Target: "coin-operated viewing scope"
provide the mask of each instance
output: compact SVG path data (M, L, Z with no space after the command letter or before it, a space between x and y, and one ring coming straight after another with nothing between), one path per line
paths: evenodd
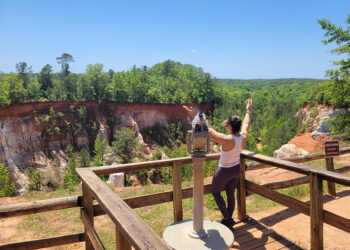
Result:
M192 122L192 130L189 130L187 136L187 148L189 155L190 153L192 157L205 157L205 153L206 155L210 150L210 144L208 128L208 122L204 113L200 112L198 113L197 113Z

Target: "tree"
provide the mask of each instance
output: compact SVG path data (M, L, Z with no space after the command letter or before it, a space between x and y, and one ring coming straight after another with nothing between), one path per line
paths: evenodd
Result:
M0 107L4 107L10 104L11 102L9 95L10 89L10 83L6 80L5 79L6 77L0 81Z
M39 74L39 78L38 80L41 86L40 88L44 91L47 91L48 88L52 88L52 71L53 73L52 67L50 64L46 64L41 70Z
M110 79L112 79L114 74L115 73L113 69L109 69L108 73L110 77Z
M131 160L134 156L134 150L138 147L139 143L138 139L135 135L135 131L131 129L124 127L123 128L117 131L115 135L115 141L112 142L113 146L113 149L117 156L121 158L122 162L123 163L127 163L131 161Z
M9 98L11 101L11 103L21 103L25 101L26 99L27 94L27 90L23 87L23 80L20 78L19 78L17 74L8 74L4 79L5 82L6 80L9 84Z
M322 19L318 20L319 24L321 25L322 29L326 31L325 36L330 38L323 40L323 44L336 43L338 47L332 50L332 53L339 55L343 55L343 59L333 62L334 66L335 65L339 67L336 69L327 71L327 76L333 80L333 84L329 85L334 95L337 96L337 99L341 99L341 101L334 100L331 104L334 105L335 103L335 108L350 108L350 43L350 13L347 19L347 27L345 28L332 24L326 19Z
M61 65L61 71L64 76L66 76L70 73L69 68L69 63L74 62L74 61L73 57L69 54L67 53L63 53L61 56L56 58L57 62L57 63Z
M123 103L127 101L128 99L127 84L125 80L125 77L123 72L116 72L118 73L114 73L112 80L109 83L107 88L108 96L110 99L111 100L119 103Z
M105 96L107 92L107 86L109 75L103 72L103 64L98 64L97 64L92 65L90 63L87 67L85 80L87 85L90 86L90 89L93 90L93 99L96 100L104 100Z
M95 141L94 147L94 151L95 155L93 159L92 164L94 166L99 166L103 165L103 157L106 151L108 144L106 140L100 135L98 134Z
M35 81L31 81L26 91L27 93L27 100L31 100L36 101L41 100L42 94L42 92L40 88L41 87L40 83L36 80Z
M80 154L80 167L90 167L90 154L88 149L84 147L84 148L81 149Z
M33 72L32 71L32 67L31 66L29 67L26 62L20 62L16 64L16 70L19 74L20 79L22 79L24 88L27 88L29 84L29 73Z
M75 169L78 167L78 163L75 155L73 151L74 150L72 145L70 143L66 148L66 152L68 160L66 167L65 165L64 174L64 183L65 187L71 187L76 184L79 183L79 177Z
M7 168L4 164L0 164L0 197L13 196L16 192L15 186L13 182L10 180L10 176L9 172Z
M332 53L344 56L341 60L332 62L339 68L327 71L327 75L333 80L331 82L324 84L325 89L321 89L326 97L328 93L330 104L335 108L344 108L348 111L336 117L333 121L333 131L336 133L346 133L350 138L350 113L349 109L350 105L350 13L346 19L347 27L345 28L331 23L325 19L318 20L319 24L321 25L322 29L326 31L325 35L329 39L323 40L323 44L336 43L338 48L333 49Z
M167 78L171 77L175 77L176 75L175 71L175 67L176 63L174 61L168 60L163 63L163 67L162 74Z

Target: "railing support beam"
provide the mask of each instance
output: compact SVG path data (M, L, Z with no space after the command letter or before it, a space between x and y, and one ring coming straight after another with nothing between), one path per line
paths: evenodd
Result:
M92 228L94 227L93 206L93 199L91 191L89 189L86 184L83 183L82 186L83 200L83 204L84 210L86 213L86 217L87 221L91 224ZM88 230L85 225L85 249L88 250L94 250L93 244L92 243L88 235Z
M183 216L182 199L182 182L181 171L181 167L180 163L174 162L172 166L172 172L173 192L173 214L174 222L181 221L183 220Z
M311 249L316 250L323 250L323 198L322 179L317 174L311 173L310 176L310 217L311 245Z
M247 219L245 218L247 217L246 210L246 194L245 175L245 159L241 154L240 165L240 177L238 189L237 193L238 213L238 219L241 220Z
M333 157L328 157L330 158L326 158L326 169L329 171L335 172L334 168ZM337 195L336 194L336 192L335 183L331 181L329 181L327 182L328 188L328 193L333 196Z
M117 227L116 228L116 250L131 250L132 248L129 242L128 241Z

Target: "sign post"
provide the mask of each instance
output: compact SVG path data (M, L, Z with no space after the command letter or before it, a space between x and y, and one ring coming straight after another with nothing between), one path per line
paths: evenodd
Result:
M334 173L334 166L333 157L335 156L339 156L339 141L335 140L324 141L326 160L326 169L329 171L333 171ZM330 181L328 181L328 193L333 196L337 195L336 194L335 183Z

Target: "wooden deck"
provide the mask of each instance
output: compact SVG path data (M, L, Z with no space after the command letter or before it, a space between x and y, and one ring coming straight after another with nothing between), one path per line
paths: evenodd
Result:
M243 221L236 223L233 227L234 239L234 243L230 249L291 249L303 249L290 241L286 239L272 230L267 228L260 223L250 217Z

